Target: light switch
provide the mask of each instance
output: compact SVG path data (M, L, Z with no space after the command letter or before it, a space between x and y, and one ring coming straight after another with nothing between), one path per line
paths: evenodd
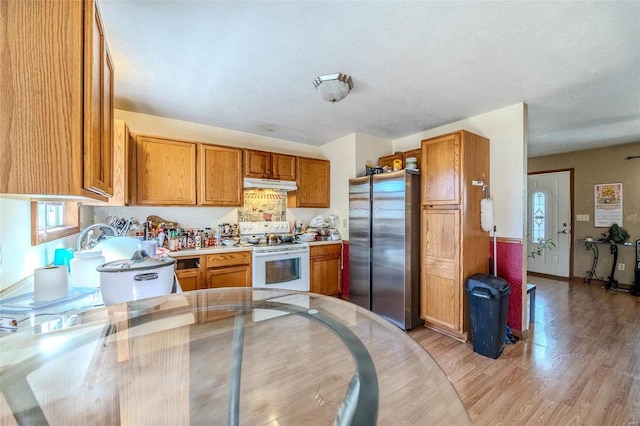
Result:
M589 220L589 215L587 214L578 214L576 218L577 221L581 221L588 222Z

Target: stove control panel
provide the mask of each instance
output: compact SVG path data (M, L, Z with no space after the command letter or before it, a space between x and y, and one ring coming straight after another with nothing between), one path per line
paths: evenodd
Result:
M269 233L280 234L289 234L291 230L289 222L285 221L263 221L259 222L240 222L238 225L240 236L271 234Z

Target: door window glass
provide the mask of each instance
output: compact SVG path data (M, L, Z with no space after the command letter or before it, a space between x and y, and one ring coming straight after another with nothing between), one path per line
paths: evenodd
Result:
M538 191L532 194L531 204L532 208L531 215L532 219L531 224L532 228L530 233L531 237L531 243L537 244L546 239L546 231L545 227L546 221L546 193Z

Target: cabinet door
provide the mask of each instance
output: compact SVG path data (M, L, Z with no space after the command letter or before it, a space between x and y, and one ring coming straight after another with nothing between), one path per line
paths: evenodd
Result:
M196 156L197 144L193 143L142 136L138 136L136 140L136 181L137 204L148 205L196 205Z
M329 258L310 259L310 290L311 292L325 295L336 296L341 293L341 266L340 257L327 257Z
M113 153L113 195L109 200L108 204L112 206L122 206L130 204L130 198L128 188L128 182L129 170L127 158L128 142L130 135L128 127L123 120L114 120Z
M459 335L462 331L463 307L462 302L462 284L459 277L460 245L460 211L456 209L450 210L426 208L422 213L422 228L424 233L422 241L422 256L423 261L421 287L421 318L425 320L428 325L433 325Z
M262 151L244 149L245 169L245 177L264 178L272 178L271 173L272 166L271 165L271 153Z
M403 154L403 167L406 167L406 163L407 159L411 157L416 158L417 169L421 169L422 150L421 148L417 148L417 149L406 151Z
M303 157L297 157L297 191L290 192L287 198L288 207L311 207L326 208L330 207L330 162L326 160L315 159Z
M84 5L80 2L51 2L1 1L0 6L1 49L0 130L0 151L2 155L2 176L0 180L0 193L7 194L84 195L83 158L84 129L83 100L91 90L91 85L83 82L84 72L83 64L86 55L83 51L84 27Z
M272 153L271 155L272 171L272 175L275 179L291 181L296 181L296 157L288 155Z
M217 292L209 292L205 291L198 294L198 319L200 322L217 321L233 318L236 314L236 310L229 310L226 306L242 306L244 303L251 304L251 294L236 294L238 293L231 294L225 291ZM245 300L248 296L249 300Z
M114 190L113 186L114 178L113 174L114 127L114 69L111 56L105 39L104 44L104 54L102 96L102 126L101 149L102 154L101 159L101 168L100 179L103 184L103 192L107 194L113 195Z
M238 266L226 267L210 269L206 270L206 279L205 288L241 287L251 287L251 265L240 265Z
M200 180L199 191L199 204L210 206L242 206L243 202L242 159L242 150L228 147L200 144L199 147Z
M422 141L422 165L420 166L422 178L422 205L459 205L461 198L460 190L461 152L461 140L460 133L453 133L444 136Z
M397 153L385 156L379 158L378 163L379 167L383 167L387 166L390 170L393 170L393 161L396 160L403 160L403 155L401 152L397 152ZM404 164L403 162L403 166L404 168Z
M328 245L312 246L310 249L310 291L314 293L335 296L341 295L342 287L342 277L341 244L332 244Z
M113 65L107 48L102 25L98 9L93 1L88 1L87 23L87 41L85 63L85 81L90 90L85 93L85 114L86 124L84 147L85 151L84 162L84 185L86 189L107 196L113 195L113 167L112 163L113 137Z
M178 279L181 287L183 291L190 291L202 288L201 283L201 274L199 269L192 269L188 270L176 270L176 276Z

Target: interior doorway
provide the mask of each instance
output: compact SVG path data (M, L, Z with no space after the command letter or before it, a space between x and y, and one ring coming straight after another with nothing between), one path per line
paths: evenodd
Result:
M572 238L573 221L572 217L573 195L573 169L557 171L534 173L528 175L527 196L528 211L526 244L528 256L526 269L530 272L567 278L571 278L573 245Z

